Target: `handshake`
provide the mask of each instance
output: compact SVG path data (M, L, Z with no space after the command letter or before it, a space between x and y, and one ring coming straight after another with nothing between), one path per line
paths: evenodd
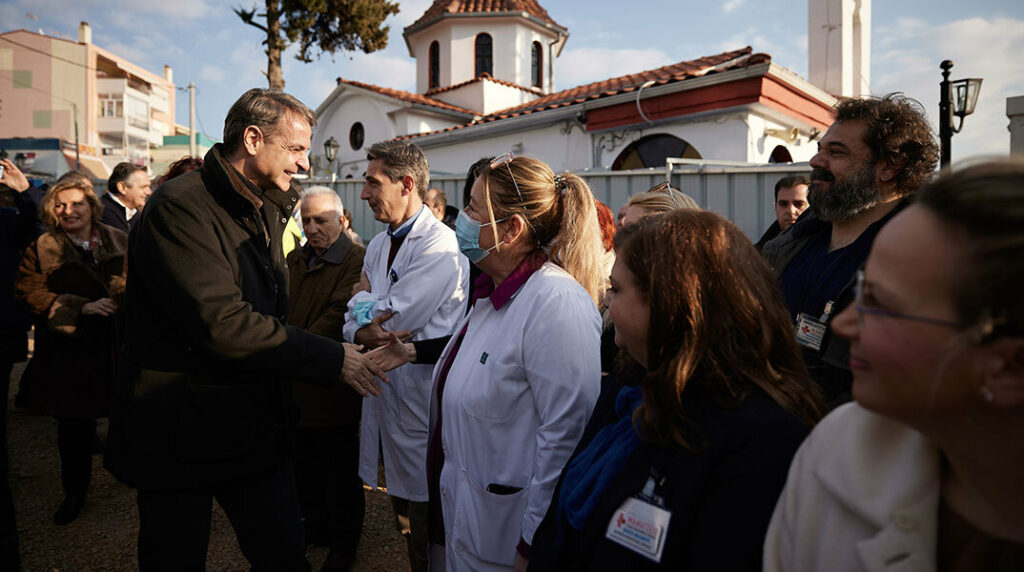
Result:
M382 329L380 324L391 317L391 312L373 318L371 323L359 330L356 335L357 344L343 343L345 355L341 379L364 397L376 396L380 394L380 386L377 379L388 383L386 372L405 364L415 361L416 353L413 344L403 342L411 336L411 332L388 332ZM362 353L365 346L374 347L370 352Z

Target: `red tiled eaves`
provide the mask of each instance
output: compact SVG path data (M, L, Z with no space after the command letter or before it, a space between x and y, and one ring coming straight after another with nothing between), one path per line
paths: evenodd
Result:
M398 100L437 108L469 115L476 116L478 112L445 103L422 95L360 82L352 80L347 80L340 77L336 80L339 85L342 84L349 85L381 94Z
M425 13L405 30L415 30L431 22L452 14L520 13L524 12L546 23L565 30L564 28L552 19L546 10L535 0L435 0Z
M495 78L485 72L479 77L453 85L434 89L427 91L424 95L428 97L438 94L458 89L462 87L486 80L501 85L514 88L536 95L543 95L542 91L536 88L522 86L508 81Z
M579 86L544 96L531 102L496 112L478 119L470 123L435 131L404 136L397 139L410 139L452 131L481 124L559 108L621 94L635 91L649 81L653 81L655 86L677 82L714 73L771 62L770 56L762 53L754 53L749 46L742 49L673 64L659 68Z

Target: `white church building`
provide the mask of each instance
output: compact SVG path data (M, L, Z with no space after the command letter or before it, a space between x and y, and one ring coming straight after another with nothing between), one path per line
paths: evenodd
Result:
M748 47L556 91L557 60L570 34L535 0L437 0L403 34L410 54L416 61L416 94L338 77L336 89L317 107L318 124L312 144L315 175L332 171L338 179L361 178L366 168L366 148L375 141L398 139L413 141L423 149L434 173L464 174L470 164L481 157L510 151L540 158L557 170L592 171L663 167L667 157L757 164L807 161L816 151L816 140L829 127L835 96L867 93L870 35L869 0L810 0L809 44L824 47L809 61L810 82L772 61L772 57ZM331 136L341 144L336 159L330 166L322 155L324 142ZM823 10L824 4L834 4L842 9Z

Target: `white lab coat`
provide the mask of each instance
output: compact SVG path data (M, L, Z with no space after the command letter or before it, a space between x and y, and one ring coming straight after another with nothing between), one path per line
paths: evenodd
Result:
M777 504L766 535L763 563L765 571L838 572L914 572L935 570L940 488L940 453L936 445L914 429L852 403L838 408L821 421L798 451L792 463L786 485Z
M455 326L464 316L468 292L468 260L460 253L454 232L435 218L425 205L417 214L412 228L395 256L390 273L386 266L392 239L384 232L378 234L367 247L363 268L372 290L395 315L381 326L388 331L411 331L413 341L442 337L452 334ZM363 399L359 473L364 482L377 488L379 451L383 451L388 493L410 501L424 502L428 500L425 468L427 444L428 412L432 365L407 364L388 373L389 383L381 383L381 395ZM353 319L351 301L343 331L345 340L352 342L359 326Z
M449 570L508 570L513 566L520 537L531 544L533 535L549 506L556 481L581 436L600 392L600 344L601 318L594 303L584 289L562 269L549 262L536 271L505 306L496 311L490 298L479 299L467 317L468 329L446 380L442 401L442 419L438 419L436 389L431 395L431 431L440 430L445 461L439 482L445 530L446 565ZM490 483L522 489L512 494L494 494L486 490ZM454 336L435 369L435 380L454 345Z

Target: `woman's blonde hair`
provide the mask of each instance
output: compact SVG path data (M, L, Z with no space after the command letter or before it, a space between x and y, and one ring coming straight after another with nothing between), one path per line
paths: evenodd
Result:
M650 214L658 214L678 209L700 210L699 206L692 198L671 186L667 182L656 185L644 193L632 196L628 201L628 205L642 207Z
M567 171L557 176L545 162L527 157L515 157L510 161L494 168L487 166L480 173L488 207L493 211L494 221L519 214L526 222L526 232L538 247L546 248L552 261L572 275L587 291L596 304L603 293L605 280L601 263L603 251L601 236L593 195L588 184L577 175Z
M97 224L101 222L103 211L103 207L91 184L88 180L74 177L69 177L59 181L49 188L43 198L40 205L40 218L50 231L55 232L60 230L59 220L55 211L56 194L66 190L73 189L82 191L91 211L91 224Z

